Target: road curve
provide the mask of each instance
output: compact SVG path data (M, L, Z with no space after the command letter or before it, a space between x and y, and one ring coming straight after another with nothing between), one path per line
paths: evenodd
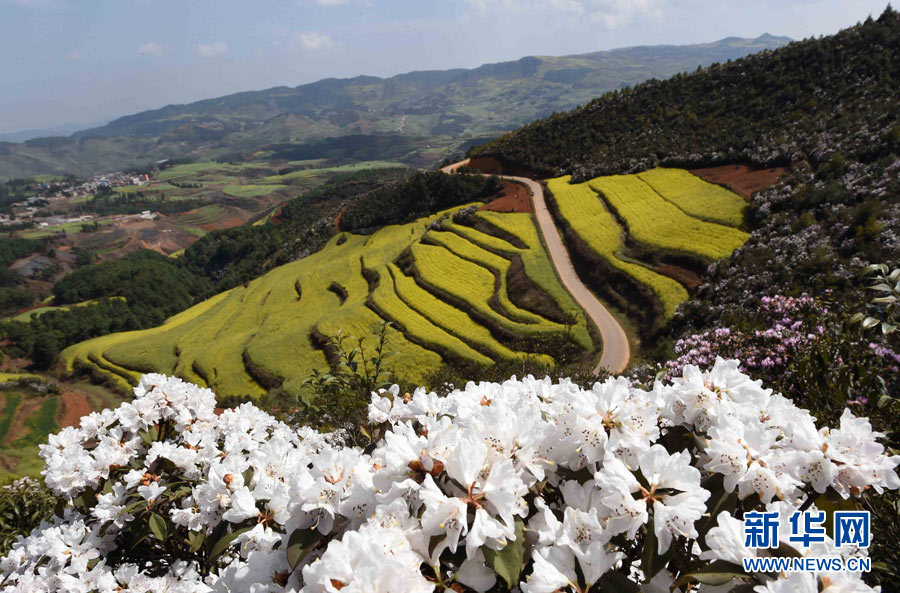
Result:
M530 190L537 222L548 250L552 262L564 286L592 320L599 330L603 343L601 357L593 372L597 374L602 368L614 374L622 372L628 364L630 357L630 348L627 336L622 327L606 308L578 277L558 230L546 205L543 189L540 184L529 178L509 176L499 176L505 179L523 184ZM460 167L469 164L469 158L441 169L446 173L451 173Z

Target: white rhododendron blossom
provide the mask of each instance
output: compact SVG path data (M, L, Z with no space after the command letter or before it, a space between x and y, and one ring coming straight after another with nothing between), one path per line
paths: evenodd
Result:
M335 436L287 426L249 403L216 415L214 393L174 378L144 375L132 402L85 417L78 428L64 428L41 447L46 483L63 502L54 520L18 541L2 561L0 591L197 592L422 593L452 589L458 593L518 590L527 593L623 589L626 579L643 591L697 590L690 573L713 563L726 563L734 577L719 590L748 585L759 591L872 591L855 573L743 574L740 560L758 553L745 547L740 517L747 511L778 511L783 523L795 509L811 509L820 495L856 500L866 489L879 492L900 487L896 470L900 457L887 455L867 420L846 411L836 428L818 427L810 414L740 372L738 362L718 360L710 371L686 366L682 376L644 391L623 378L611 378L586 390L573 383L528 378L468 385L442 398L423 389L404 395L395 388L372 395L369 411L370 447L345 447ZM834 547L831 539L795 552L804 556L858 557L865 551Z

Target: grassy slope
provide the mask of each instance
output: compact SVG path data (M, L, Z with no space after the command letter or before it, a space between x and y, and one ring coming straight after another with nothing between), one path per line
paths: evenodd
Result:
M325 355L311 344L311 334L365 336L367 344L382 318L398 321L401 331L391 334L389 349L399 354L391 362L405 380L422 380L448 357L482 365L529 356L527 352L515 352L498 341L488 329L461 310L402 273L393 263L410 246L415 254L430 252L437 258L437 268L428 266L427 277L445 289L453 289L435 279L444 263L459 268L454 284L478 289L460 292L483 319L520 336L565 332L565 327L512 305L504 288L509 261L454 232L435 233L426 227L443 215L439 214L404 225L388 226L369 236L346 234L337 235L320 251L304 259L280 267L242 287L234 288L175 316L158 328L101 337L67 348L61 356L70 370L78 363L98 369L124 387L146 371L172 372L192 381L213 387L222 395L261 395L272 379L282 379L285 390L301 394L303 382L313 368L326 369ZM564 306L572 305L553 274L528 215L506 223L504 214L492 218L531 241L532 249L511 248L527 261L539 284ZM420 243L427 232L484 265L465 260L443 247ZM592 346L583 321L573 330L585 349ZM501 309L517 316L517 321L490 308L490 301L500 302ZM473 231L484 244L496 238Z

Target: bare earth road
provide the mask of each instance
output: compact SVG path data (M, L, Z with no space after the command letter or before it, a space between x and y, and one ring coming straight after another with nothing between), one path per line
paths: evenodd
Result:
M601 357L594 371L595 375L602 368L614 374L622 372L627 365L630 358L630 348L626 333L618 322L579 278L546 204L543 190L540 184L531 179L521 177L501 176L503 178L523 184L530 190L536 218L553 264L564 286L592 320L599 330L603 344ZM448 174L460 167L469 164L467 159L441 169Z

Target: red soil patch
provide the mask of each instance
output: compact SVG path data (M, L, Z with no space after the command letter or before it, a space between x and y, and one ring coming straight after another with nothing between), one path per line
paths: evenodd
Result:
M691 173L711 183L722 185L742 196L749 201L753 193L767 188L775 184L789 169L782 167L776 167L765 169L752 169L745 165L725 165L709 168L691 169Z
M82 417L90 414L92 410L85 396L79 393L70 391L64 391L61 396L61 402L58 414L58 423L61 428L79 425Z
M15 413L8 432L3 437L3 444L10 445L28 433L28 428L26 425L26 421L43 403L48 398L42 397L40 398L25 398L16 409Z
M668 264L662 266L657 269L659 273L669 277L677 281L690 290L694 290L703 283L700 276L693 271L673 265Z
M245 222L242 218L233 214L230 216L220 218L213 222L208 224L200 225L199 228L206 231L210 231L234 228L241 225Z
M283 217L284 203L276 208L268 221L274 224L280 224L286 221Z
M334 226L336 231L341 231L341 223L342 217L346 211L349 205L344 205L340 210L334 219Z
M483 205L478 209L483 210L508 213L509 212L524 212L529 213L533 211L533 206L530 194L527 188L521 184L508 181L502 181L503 190L502 194L497 198Z

